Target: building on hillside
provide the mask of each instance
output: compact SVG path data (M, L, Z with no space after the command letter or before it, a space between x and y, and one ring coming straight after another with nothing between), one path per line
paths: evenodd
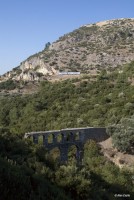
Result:
M58 75L80 75L80 72L59 72Z

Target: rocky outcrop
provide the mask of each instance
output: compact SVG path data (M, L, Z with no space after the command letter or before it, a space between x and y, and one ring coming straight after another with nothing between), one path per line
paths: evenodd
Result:
M32 70L43 74L44 75L48 75L46 74L53 75L51 74L56 73L55 69L44 62L44 60L39 57L33 57L31 58L30 58L27 60L21 63L20 68L22 71L23 72L27 71L28 70Z
M44 63L43 60L38 57L33 57L29 59L28 59L20 64L19 68L19 72L18 73L18 68L14 68L14 70L10 72L8 72L2 76L1 75L0 81L5 81L9 79L15 80L18 81L22 80L25 81L37 81L42 80L46 78L46 76L55 74L56 72L56 70L52 67Z

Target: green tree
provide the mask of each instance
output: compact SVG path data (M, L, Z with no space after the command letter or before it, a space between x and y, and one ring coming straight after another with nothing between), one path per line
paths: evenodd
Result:
M107 127L107 132L112 138L113 144L117 149L121 151L126 152L134 153L134 116L130 117L132 118L122 118L120 122L118 124L114 124L110 126Z
M45 49L44 47L45 50L48 49L51 44L52 43L48 42L45 44Z

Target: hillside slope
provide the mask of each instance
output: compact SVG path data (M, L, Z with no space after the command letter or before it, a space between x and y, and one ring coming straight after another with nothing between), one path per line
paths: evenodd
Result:
M59 73L59 71L79 71L82 73L99 73L101 69L111 70L116 67L134 60L134 19L115 19L117 20L112 20L101 22L95 24L91 24L85 25L77 29L70 33L66 34L58 39L58 40L49 45L46 45L46 48L42 51L36 54L31 56L20 64L21 65L0 77L0 81L4 81L10 79L17 80L21 80L36 81L45 79L52 75L55 75Z

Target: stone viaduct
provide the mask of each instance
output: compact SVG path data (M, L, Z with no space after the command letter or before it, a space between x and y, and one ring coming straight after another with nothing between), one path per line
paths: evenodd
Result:
M60 161L64 163L65 162L68 160L68 149L73 145L75 145L77 149L76 157L77 161L81 161L82 157L83 148L86 141L89 140L96 140L94 141L99 142L103 141L108 138L108 135L106 133L106 129L104 128L99 128L88 127L84 128L73 128L57 130L49 131L41 131L35 132L25 133L25 138L32 137L35 144L38 144L39 139L42 137L42 145L49 151L50 151L56 147L58 147L60 151Z

